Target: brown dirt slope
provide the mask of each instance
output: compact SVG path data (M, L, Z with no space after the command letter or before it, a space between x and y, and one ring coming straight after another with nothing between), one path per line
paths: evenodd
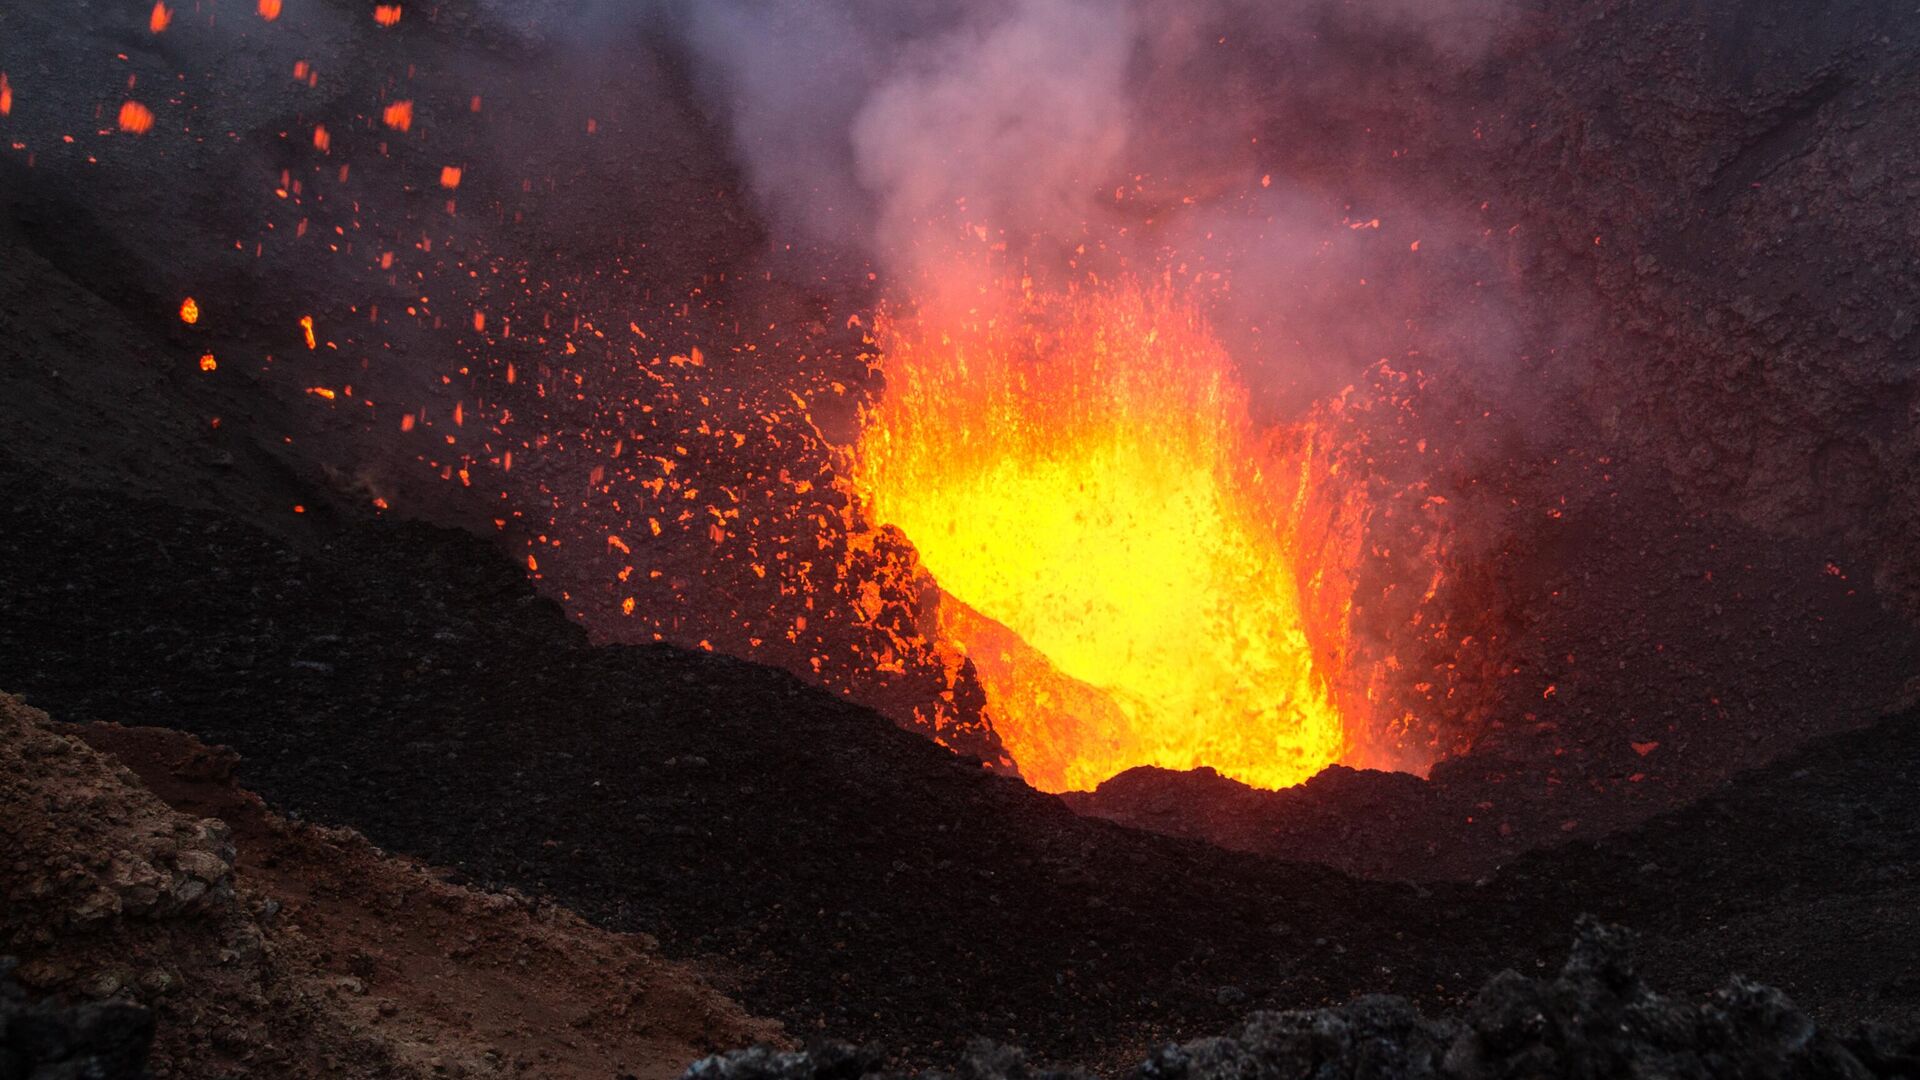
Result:
M159 1022L153 1064L159 1076L670 1076L711 1046L780 1038L776 1026L749 1017L687 967L659 957L650 938L594 930L566 911L512 894L453 887L422 867L387 856L351 830L322 828L280 818L230 782L234 756L172 731L93 724L76 739L15 697L0 696L0 950L20 957L19 979L36 991L75 1000L130 999L154 1009Z

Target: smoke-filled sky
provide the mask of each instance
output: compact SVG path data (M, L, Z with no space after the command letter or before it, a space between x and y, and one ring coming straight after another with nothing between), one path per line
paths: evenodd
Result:
M1365 364L1404 347L1392 328L1441 316L1481 352L1510 351L1509 335L1483 288L1454 297L1454 284L1484 280L1483 267L1443 265L1474 241L1466 213L1420 185L1370 179L1364 193L1350 183L1370 153L1357 127L1328 131L1325 116L1419 111L1419 101L1397 101L1424 67L1469 65L1494 43L1508 13L1505 0L1297 0L1277 4L1240 0L986 0L968 3L705 0L649 8L648 32L668 34L689 57L695 87L729 135L739 169L779 241L853 251L921 298L957 283L956 240L964 228L988 243L1004 242L1043 274L1087 241L1146 273L1231 272L1216 315L1248 368L1285 368L1254 376L1288 400L1325 393ZM1262 334L1298 344L1281 359L1262 355ZM1402 265L1417 242L1429 253L1417 271ZM1385 225L1356 236L1354 218Z
M656 10L653 17L681 33L700 66L698 77L730 124L735 148L755 192L780 224L816 240L839 243L855 237L894 270L913 267L930 228L959 219L1011 234L1072 235L1111 204L1111 187L1143 173L1176 185L1237 156L1261 103L1232 98L1224 81L1212 86L1207 48L1230 35L1287 45L1289 70L1268 73L1278 84L1339 74L1322 56L1302 55L1327 34L1365 34L1455 55L1484 45L1501 9L1498 0L1250 3L1246 0L1169 3L1156 0L992 0L967 4L705 0Z

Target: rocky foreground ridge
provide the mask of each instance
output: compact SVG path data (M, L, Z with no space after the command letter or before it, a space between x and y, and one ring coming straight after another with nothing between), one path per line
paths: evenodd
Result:
M1286 1078L1369 1078L1373 1080L1502 1080L1525 1077L1799 1078L1809 1080L1920 1076L1920 1033L1869 1024L1844 1037L1822 1029L1779 991L1736 976L1703 1002L1669 998L1650 989L1633 970L1630 932L1585 918L1563 970L1554 979L1532 979L1509 970L1491 978L1471 1003L1456 1015L1427 1017L1403 998L1375 995L1336 1008L1256 1012L1225 1035L1165 1046L1133 1070L1134 1080L1282 1080ZM875 1051L826 1043L797 1052L758 1047L703 1059L689 1068L682 1080L855 1080L893 1075ZM1089 1074L1036 1067L1016 1048L976 1042L952 1070L917 1074L961 1080L1080 1080Z

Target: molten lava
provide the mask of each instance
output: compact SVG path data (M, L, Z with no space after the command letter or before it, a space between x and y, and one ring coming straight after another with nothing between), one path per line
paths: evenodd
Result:
M135 135L144 135L152 129L154 122L154 117L150 109L141 103L129 100L122 104L117 120L119 129Z
M863 416L853 484L875 524L897 526L912 543L942 591L936 627L922 628L974 661L999 734L1029 782L1046 791L1086 789L1132 766L1185 769L1204 765L1251 784L1272 788L1299 783L1344 756L1350 745L1330 670L1346 655L1346 603L1326 601L1346 579L1339 546L1301 530L1329 473L1313 460L1310 432L1257 434L1227 356L1189 307L1166 295L1122 285L1016 304L1018 310L935 326L931 317L882 317L875 331L887 384L883 399Z

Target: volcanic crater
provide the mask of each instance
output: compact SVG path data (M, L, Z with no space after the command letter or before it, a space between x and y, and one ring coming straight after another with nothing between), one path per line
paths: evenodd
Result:
M1920 1061L1920 726L1920 273L1920 24L1874 1L1319 2L555 3L199 0L0 12L0 677L9 778L0 826L0 1071L90 1062L99 1075L846 1077L881 1072L1293 1075L1304 1030L1344 1032L1307 1056L1412 1075L1600 1074L1653 1065L1677 1075L1896 1075Z

